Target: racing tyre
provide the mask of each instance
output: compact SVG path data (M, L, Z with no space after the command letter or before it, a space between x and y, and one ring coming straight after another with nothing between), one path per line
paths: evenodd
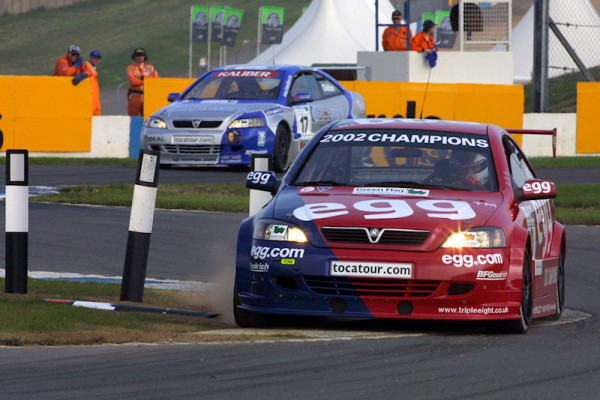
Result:
M270 315L263 314L250 311L238 307L241 302L239 297L236 283L234 287L234 300L233 304L234 312L234 318L237 325L243 328L258 328L265 327L269 326Z
M548 319L553 320L558 320L562 314L564 306L565 288L564 265L564 250L561 246L558 263L557 284L557 294L556 313L548 317Z
M526 249L524 257L523 269L522 288L522 294L520 312L520 318L516 320L507 321L507 331L513 333L526 333L528 330L531 323L533 310L533 284L531 272L531 259L528 251Z
M275 172L283 172L287 167L289 154L290 144L290 134L287 128L281 123L277 128L274 144L273 165Z

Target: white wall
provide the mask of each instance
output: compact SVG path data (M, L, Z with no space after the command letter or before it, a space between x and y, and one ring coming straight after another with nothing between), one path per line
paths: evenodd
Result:
M575 147L576 141L576 129L577 117L575 113L531 113L523 115L523 129L534 129L547 130L557 128L557 156L577 156ZM552 137L548 135L531 135L527 134L523 135L522 148L525 153L528 157L552 157Z
M459 83L498 84L513 85L512 67L513 59L511 52L467 52L439 51L437 64L433 69L429 66L422 53L412 52L359 52L357 54L358 76L358 80L375 81L416 82L425 82L429 79L431 83Z
M118 158L128 158L130 154L129 148L130 134L130 117L126 116L93 116L92 121L91 152L55 152L47 153L32 152L28 155L32 157L59 157Z

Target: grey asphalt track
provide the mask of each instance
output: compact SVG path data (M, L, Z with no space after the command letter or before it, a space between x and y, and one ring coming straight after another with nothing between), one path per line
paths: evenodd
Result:
M102 399L266 399L446 399L598 399L600 394L600 348L598 342L600 303L597 299L600 286L600 269L597 262L600 227L567 226L566 311L559 324L537 321L527 335L501 335L488 332L479 324L352 322L333 322L326 320L303 319L281 330L280 338L270 342L230 343L195 345L154 345L0 348L0 399L65 399L69 398ZM84 263L114 264L102 261L111 251L122 254L113 261L120 272L125 246L128 210L45 204L32 206L32 216L45 221L31 229L31 235L40 236L44 254L69 254L71 246L84 249L88 240L97 247L93 257L77 256ZM163 219L173 221L174 225L153 233L152 246L170 237L172 244L151 257L164 257L164 269L155 269L165 275L174 273L200 280L209 275L182 267L171 267L173 258L186 258L185 265L198 262L193 253L209 253L212 249L202 250L202 243L211 243L211 236L231 236L243 215L182 214L183 223L170 211L159 211L154 226L163 226ZM538 171L542 177L560 182L551 175L572 183L582 179L589 183L598 175L595 170L577 171L574 176ZM61 247L54 245L46 232L72 235ZM228 250L220 248L216 262L206 263L223 265ZM310 338L288 339L299 332L307 332ZM244 331L233 329L238 333L261 334L261 330ZM229 217L227 223L217 222Z

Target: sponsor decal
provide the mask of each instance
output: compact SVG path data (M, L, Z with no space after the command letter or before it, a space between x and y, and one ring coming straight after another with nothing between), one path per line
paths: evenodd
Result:
M316 189L320 192L322 192L330 190L333 187L319 187Z
M172 136L172 144L204 144L213 145L213 136Z
M221 156L220 160L225 163L236 162L241 162L242 158L242 155L240 154L224 154L226 155L221 155Z
M295 258L293 259L303 258L304 254L304 249L286 248L273 247L265 246L252 246L250 256L254 259L258 259L263 260L267 258Z
M375 194L388 195L419 196L426 197L429 195L429 190L405 188L378 187L377 187L354 187L352 194L362 194L373 195Z
M266 70L262 71L250 70L228 70L226 71L220 71L212 74L213 78L240 77L259 78L273 78L279 76L278 72L274 71Z
M310 187L304 187L300 189L300 192L305 193L311 192L315 190L315 189L316 188L308 186Z
M467 255L459 254L452 254L454 255L447 254L443 255L441 259L444 264L448 265L452 265L458 268L464 267L469 268L476 266L495 265L499 265L503 264L503 257L501 253L492 253L488 254L475 255L465 254ZM481 272L491 272L489 271L478 271Z
M478 315L501 314L509 314L508 306L503 307L439 307L438 312L442 314L449 314Z
M281 264L288 265L295 265L296 261L295 259L282 259L281 262Z
M269 264L265 263L252 263L252 261L249 265L252 272L268 272L269 268Z
M265 114L268 115L273 115L278 114L283 112L285 110L281 107L275 107L277 108L272 108L265 111Z
M264 149L266 150L246 150L244 154L246 155L259 154L267 154L268 152L268 150Z
M145 139L147 143L169 143L168 137L162 135L160 136L155 136L157 137L151 136L146 136Z
M390 277L408 279L412 278L412 264L365 262L332 261L330 265L330 274L333 276L351 276L374 277Z
M507 277L507 271L503 271L497 272L486 270L481 270L477 272L477 280L505 280Z
M390 219L407 217L411 215L415 212L405 200L393 200L383 199L381 200L368 200L357 202L352 205L353 209L363 214L363 218L368 220L375 219ZM423 200L416 203L417 207L423 210L428 211L426 215L431 218L440 218L454 220L461 220L470 219L476 216L474 211L467 202L462 201L440 200ZM293 214L298 220L307 221L328 218L349 214L350 212L345 204L335 203L315 203L305 205L294 210Z
M552 303L550 304L539 305L534 307L533 308L533 315L538 314L552 312L552 311L556 312L557 307L556 303Z
M558 273L558 267L550 267L552 268L547 268L544 272L544 286L548 286L553 285L557 283Z
M273 240L281 240L279 241L285 240L286 233L288 227L285 225L274 225L272 229L270 239Z
M405 134L389 132L383 132L381 133L341 133L324 135L320 142L322 143L355 142L384 143L405 143L428 144L440 144L454 146L488 148L489 144L487 139L482 138L451 136L433 135Z
M266 132L264 131L259 131L258 133L257 146L260 147L264 147L266 144Z

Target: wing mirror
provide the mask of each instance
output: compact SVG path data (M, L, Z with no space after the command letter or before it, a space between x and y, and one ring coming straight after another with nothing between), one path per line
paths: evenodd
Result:
M246 181L246 188L270 192L272 194L276 193L281 181L278 179L273 171L252 171L248 173Z
M172 102L180 98L181 94L179 93L169 93L167 98L168 102Z
M517 201L532 200L547 199L551 199L556 197L556 188L554 183L549 181L534 179L536 180L528 180L521 188L516 191Z

